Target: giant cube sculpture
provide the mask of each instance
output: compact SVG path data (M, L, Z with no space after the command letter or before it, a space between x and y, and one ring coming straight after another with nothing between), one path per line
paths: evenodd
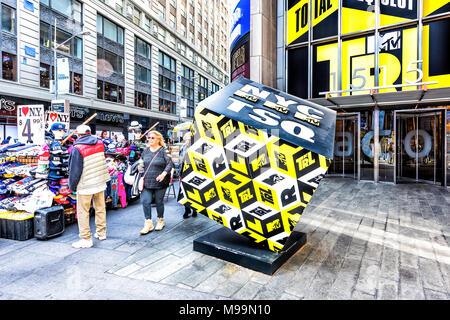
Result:
M197 107L191 131L191 145L188 151L181 176L180 191L177 202L191 207L209 218L238 233L251 239L257 244L272 251L280 252L314 193L330 164L333 154L336 112L246 79L240 78L223 89L201 102Z

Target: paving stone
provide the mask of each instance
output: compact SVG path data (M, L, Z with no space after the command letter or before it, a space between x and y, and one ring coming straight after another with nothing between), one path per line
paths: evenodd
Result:
M419 273L418 269L409 267L403 267L403 265L400 269L400 294L399 298L403 300L403 299L412 300L419 300L424 299L424 291L419 279Z
M380 269L379 261L375 261L371 260L363 259L361 266L357 283L355 289L370 295L373 296L376 294L376 290L379 277Z
M443 276L436 261L420 257L419 260L419 266L422 283L424 288L433 290L437 291L441 290L445 286L444 283Z
M362 292L358 290L354 290L352 294L352 299L357 300L374 300L375 298L375 296L373 295L371 295L365 292Z
M380 278L378 285L377 295L377 299L380 300L397 300L398 298L399 285L399 281L395 281L390 279L382 278Z
M430 289L426 289L424 290L425 294L425 298L428 300L448 300L449 298L449 297L446 293L432 290Z
M254 298L262 287L263 285L260 284L252 281L249 281L243 286L235 293L232 296L233 299L250 300L254 299ZM282 295L281 295L280 299L285 300L289 299L289 297L293 297L294 299L298 299L292 295L284 294Z
M398 282L399 280L399 251L388 246L385 246L382 250L382 255L381 266L380 277L392 280Z

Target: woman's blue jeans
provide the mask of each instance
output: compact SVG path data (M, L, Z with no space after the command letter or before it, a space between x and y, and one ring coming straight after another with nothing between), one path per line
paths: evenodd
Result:
M166 190L166 188L160 189L150 189L144 188L141 194L143 208L145 219L152 219L151 210L151 206L153 199L155 204L158 218L164 218L164 205L163 201Z

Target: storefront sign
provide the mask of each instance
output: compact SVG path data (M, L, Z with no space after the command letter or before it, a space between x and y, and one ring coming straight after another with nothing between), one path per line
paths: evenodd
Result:
M97 112L97 119L101 121L109 122L124 123L124 119L123 114L114 113L104 112Z
M0 98L0 107L1 105L0 111L0 115L5 116L13 116L15 117L17 112L16 111L16 106L15 101L9 100L4 98Z
M57 123L63 123L68 131L70 128L70 113L65 113L50 111L46 111L45 114L45 130L48 131L51 129L52 124Z
M89 112L89 110L88 108L73 106L71 106L70 109L70 116L75 120L79 120L84 119Z
M51 103L51 111L59 112L68 113L70 109L70 101L67 99L63 100L52 100Z
M20 105L17 109L17 120L18 140L23 143L42 144L45 142L44 117L44 105Z

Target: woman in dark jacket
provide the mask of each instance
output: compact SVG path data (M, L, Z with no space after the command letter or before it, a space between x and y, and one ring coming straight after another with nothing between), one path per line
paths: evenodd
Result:
M142 154L140 160L139 170L144 171L144 188L141 194L145 219L144 228L139 232L142 234L146 234L153 230L160 231L164 226L164 205L163 201L166 190L170 181L170 173L173 166L171 158L167 155L166 148L163 137L158 131L152 131L147 135L148 143L148 148L145 149ZM154 229L151 214L151 204L153 199L155 200L157 215L157 223Z

